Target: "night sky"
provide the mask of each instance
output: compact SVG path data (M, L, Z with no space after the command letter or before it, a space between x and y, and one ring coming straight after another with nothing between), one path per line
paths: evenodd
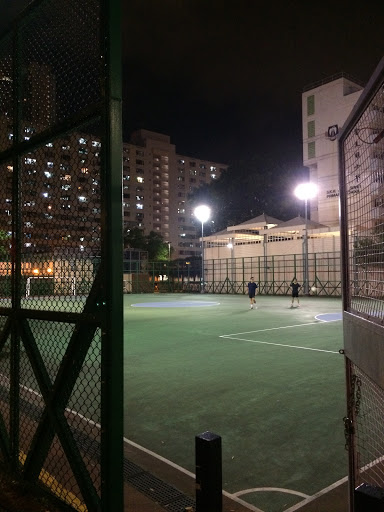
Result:
M304 86L342 71L366 82L384 54L384 2L372 2L324 1L316 3L292 1L278 2L207 0L123 0L123 108L125 141L134 129L144 128L170 135L179 153L226 163L258 155L277 156L294 168L302 165L301 128L301 94ZM30 1L26 0L0 0L0 34L10 21Z

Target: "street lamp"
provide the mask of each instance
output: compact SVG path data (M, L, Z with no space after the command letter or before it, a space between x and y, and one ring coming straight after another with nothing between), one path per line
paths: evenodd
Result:
M204 293L204 249L203 228L204 222L206 222L210 217L210 215L211 211L209 207L205 205L201 205L197 207L196 207L194 211L194 214L197 219L201 222L202 228L202 278L201 293Z
M313 183L307 182L297 186L294 192L296 196L300 199L305 201L305 228L303 245L304 261L304 294L307 295L309 294L309 272L308 249L308 226L307 228L308 220L308 201L316 196L318 191L317 186Z

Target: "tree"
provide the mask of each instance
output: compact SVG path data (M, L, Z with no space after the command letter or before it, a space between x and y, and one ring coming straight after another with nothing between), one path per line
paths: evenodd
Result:
M136 227L126 230L123 237L124 241L124 248L137 249L148 252L148 259L151 261L164 261L168 260L169 254L169 250L168 243L165 243L161 234L151 231L148 235L144 235L144 231Z
M130 229L125 228L123 236L124 248L128 247L134 249L146 250L146 242L143 230L142 230L137 227L133 227L135 228Z
M10 236L5 231L1 230L0 231L0 260L2 261L7 260L9 259L10 249Z
M164 242L162 235L153 231L152 231L146 236L147 244L147 248L150 261L164 261L168 260L169 251L168 244Z

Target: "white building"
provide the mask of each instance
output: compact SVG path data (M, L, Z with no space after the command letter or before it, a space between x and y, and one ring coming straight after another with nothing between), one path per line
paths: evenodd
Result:
M361 84L343 74L340 74L305 87L302 98L303 163L309 170L310 181L318 185L318 197L310 202L310 218L320 223L332 226L339 225L339 214L338 147L337 136L364 89Z
M360 96L363 90L362 85L344 74L339 74L306 87L302 95L303 162L309 169L310 181L318 186L318 196L309 202L310 219L307 223L308 254L335 253L340 252L339 211L339 162L337 136ZM300 217L283 222L264 214L236 226L230 226L225 230L205 238L205 260L214 259L261 257L292 255L302 255L305 230L305 219ZM350 192L358 192L359 183L350 186Z

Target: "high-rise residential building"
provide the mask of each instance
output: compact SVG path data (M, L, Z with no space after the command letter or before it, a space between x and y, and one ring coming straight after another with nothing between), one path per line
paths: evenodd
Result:
M82 250L99 239L100 234L95 232L99 227L100 210L99 177L101 144L96 136L90 133L73 133L27 154L21 163L23 209L23 224L25 228L23 244L25 251L47 251L53 248L76 248ZM227 166L219 163L177 154L169 136L140 129L132 135L130 142L123 144L122 164L124 228L139 227L146 234L153 231L162 235L164 240L172 249L172 258L189 257L201 254L200 223L195 222L189 196L192 191L200 186L216 180ZM57 104L55 79L49 67L31 62L23 75L22 132L19 138L26 140L50 126L56 120L58 109L65 106ZM13 93L12 65L10 61L0 60L0 148L7 149L12 145L14 137L12 121L14 104ZM0 200L0 229L10 233L12 201L12 185L13 167L11 161L4 164L5 181Z
M208 184L217 179L228 166L223 164L178 154L175 147L171 142L169 136L142 129L132 134L130 143L123 143L123 206L125 227L136 226L142 229L147 234L151 231L159 233L163 236L165 242L170 243L173 250L172 258L184 258L201 254L201 247L200 236L201 224L194 219L192 203L188 200L190 193L200 186Z
M302 97L303 165L309 168L310 181L318 185L318 194L316 198L310 201L310 216L312 220L330 226L339 225L339 168L337 136L342 127L360 96L363 90L363 84L343 73L341 73L305 87ZM359 183L357 180L350 192L355 194L359 187Z

